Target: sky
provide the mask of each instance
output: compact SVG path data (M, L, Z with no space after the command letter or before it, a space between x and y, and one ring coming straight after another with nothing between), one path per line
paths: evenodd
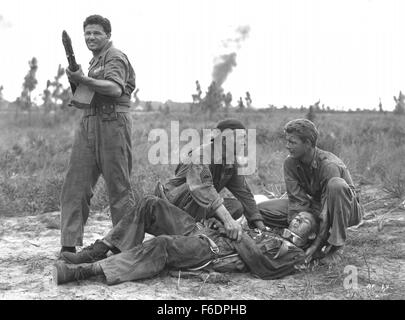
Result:
M189 102L195 91L195 81L199 80L204 95L213 78L214 65L221 55L233 53L236 64L226 76L222 86L225 92L232 92L234 105L249 90L253 107L283 106L306 107L320 100L321 104L340 110L378 108L380 97L384 110L393 110L395 103L392 97L405 89L405 28L404 24L405 1L401 0L164 0L139 1L135 0L69 0L0 0L0 85L4 86L3 95L8 100L13 100L20 95L24 77L28 71L28 61L33 57L38 58L37 89L32 93L38 102L48 79L53 80L59 64L66 68L67 62L61 40L61 31L66 30L71 37L77 61L86 73L92 55L84 43L82 23L89 14L100 14L109 18L112 25L112 39L115 46L127 54L135 70L140 100ZM67 86L67 79L64 75L62 82ZM246 30L242 37L239 30Z

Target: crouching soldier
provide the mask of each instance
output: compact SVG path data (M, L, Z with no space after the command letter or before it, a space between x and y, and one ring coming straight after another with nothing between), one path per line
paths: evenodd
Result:
M223 260L232 255L237 254L238 260L227 266L226 271L249 271L263 279L276 279L292 273L297 265L302 264L305 258L305 249L316 236L318 225L315 217L307 212L301 212L292 220L288 228L284 230L283 237L273 233L267 228L263 230L245 228L240 241L230 239L226 234L221 222L209 223L205 220L203 224L195 221L188 213L173 205L166 200L151 196L147 196L141 200L134 209L134 215L136 219L136 245L130 249L93 263L87 264L68 264L64 261L59 260L54 266L54 282L59 285L65 283L89 278L93 276L104 275L106 282L110 285L153 277L168 269L176 270L207 266L217 271L225 270ZM143 242L145 233L157 236ZM215 229L209 226L217 225Z
M346 231L348 227L359 224L363 216L363 211L350 174L342 160L332 153L322 150L316 146L318 134L316 127L311 121L304 119L297 119L287 123L284 128L287 143L286 147L290 154L284 163L284 177L288 199L276 199L267 201L258 205L266 226L285 228L298 212L307 211L312 213L320 219L320 230L315 242L306 250L307 260L311 260L314 256L323 257L322 261L327 264L339 261L341 257L341 252L347 236Z

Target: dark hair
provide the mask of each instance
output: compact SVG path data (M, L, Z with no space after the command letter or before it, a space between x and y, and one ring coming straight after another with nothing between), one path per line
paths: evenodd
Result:
M309 120L305 119L296 119L291 121L290 121L284 126L284 130L286 133L293 134L297 135L302 141L309 140L314 148L316 145L317 140L318 136L318 131L315 126L314 123Z
M238 129L242 129L246 130L246 128L240 120L234 119L230 118L232 119L227 119L219 122L216 127L218 129L222 132L223 131L227 129L233 130Z
M83 29L85 29L87 25L91 25L93 24L102 26L105 33L107 34L111 34L111 25L110 21L106 18L105 18L100 15L90 15L92 16L88 16L83 23Z

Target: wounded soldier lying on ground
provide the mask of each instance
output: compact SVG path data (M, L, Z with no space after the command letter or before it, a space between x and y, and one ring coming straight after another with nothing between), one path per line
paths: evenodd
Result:
M136 241L133 241L136 245L129 249L92 263L70 264L60 260L55 263L54 270L54 283L59 284L88 278L99 275L104 275L109 285L116 284L127 281L138 280L153 277L165 270L184 270L206 266L215 271L240 272L250 271L254 275L263 279L273 279L280 278L294 272L296 266L302 264L305 259L305 249L316 236L318 224L314 217L309 212L301 212L292 220L288 228L283 230L282 237L268 229L260 231L245 228L241 241L237 242L226 237L224 229L218 221L207 220L202 223L197 222L187 213L165 200L152 196L146 196L133 208L137 212L131 216L136 220L134 224ZM239 259L232 259L231 265L223 264L228 256L236 254ZM145 233L151 234L156 237L143 242Z

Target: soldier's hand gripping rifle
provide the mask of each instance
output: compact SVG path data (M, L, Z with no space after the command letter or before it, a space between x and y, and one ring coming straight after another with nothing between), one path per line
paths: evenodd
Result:
M88 87L82 84L76 85L70 81L69 82L72 90L73 96L72 100L70 105L72 105L80 109L82 109L91 106L93 101L94 95L94 91ZM62 33L62 40L65 50L68 61L69 66L68 67L70 71L75 72L80 68L76 61L72 46L72 43L70 38L65 29Z
M62 33L62 42L65 49L66 54L69 66L67 67L73 72L78 71L79 67L79 66L76 61L72 46L72 43L70 38L65 29ZM75 93L76 89L76 85L74 83L70 82L69 82L73 93Z

